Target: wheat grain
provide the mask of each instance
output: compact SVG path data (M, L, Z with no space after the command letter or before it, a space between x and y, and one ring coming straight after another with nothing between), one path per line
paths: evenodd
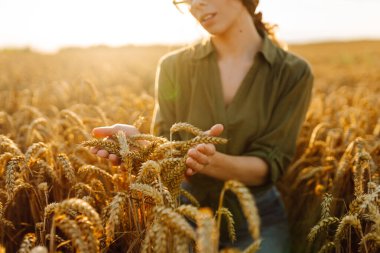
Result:
M29 253L31 250L33 246L34 248L37 239L35 234L33 233L29 233L25 235L21 244L20 248L18 252L21 253Z
M31 253L48 253L48 251L46 247L42 246L37 246L33 248L32 248L30 252Z
M25 154L25 159L27 164L30 164L34 161L31 161L32 157L34 159L38 158L41 154L47 152L47 148L48 148L46 144L42 142L38 142L31 145L27 150Z
M371 250L371 252L378 252L378 251L380 248L380 237L378 231L374 232L369 233L362 237L362 238L359 244L360 246L359 252L368 252L368 248L372 249Z
M156 220L149 229L152 229L152 233L154 234L152 243L153 243L152 248L154 253L166 253L168 245L167 246L168 236L170 233L170 231L167 226L165 226L161 223ZM187 252L185 251L174 251L177 252ZM174 245L179 245L175 243L174 243Z
M324 244L318 252L319 253L324 253L331 252L332 249L336 248L336 247L334 242L328 242Z
M158 206L154 207L154 213L158 216L160 217L160 222L161 222L167 226L168 228L173 230L184 236L193 240L195 240L196 236L194 229L188 223L183 217L170 208L166 208L161 206Z
M232 180L228 180L230 181L225 182L222 192L219 205L222 205L223 201L223 197L224 193L223 192L227 190L231 190L237 197L238 199L244 214L248 222L248 228L250 232L253 239L257 241L260 237L260 220L258 212L254 199L252 195L246 187L242 183ZM220 225L221 215L218 213L218 228Z
M227 143L227 139L219 137L209 136L197 136L187 141L181 146L181 150L184 152L187 152L190 148L195 146L198 144L216 144L214 145L221 144L225 144Z
M186 237L181 235L182 234L174 234L173 237L173 244L172 251L175 252L189 252L189 246L190 242L189 238Z
M195 207L191 205L181 205L174 210L182 215L194 221L195 223L196 219L196 218L199 213L198 209Z
M194 205L194 206L199 208L200 207L200 203L198 201L191 193L181 188L180 190L180 194L189 200L192 205Z
M322 220L331 216L330 211L330 207L332 199L332 195L328 193L325 193L323 197L323 200L321 206L322 207L321 218Z
M68 181L71 185L75 184L76 180L74 169L69 159L66 154L62 153L59 153L57 157L57 161L59 165L63 171L63 174Z
M310 245L312 243L320 232L328 228L330 225L335 224L340 222L340 220L338 218L334 217L329 217L319 221L318 224L313 227L310 232L307 236L307 239Z
M27 130L25 145L28 146L30 146L33 142L34 136L33 134L36 129L38 125L42 125L46 126L48 123L46 119L42 117L39 118L35 119L34 119L28 127Z
M8 152L15 155L16 156L22 156L22 153L15 143L10 139L6 136L2 135L0 135L0 153L4 153Z
M196 253L212 253L217 252L217 243L219 236L219 234L212 216L212 212L208 209L201 209L199 213L197 214L196 219L197 228L196 233L197 238L196 241Z
M70 122L69 125L77 125L82 128L85 129L85 127L82 120L81 119L76 113L67 109L63 109L65 110L60 111L60 115L61 117L66 119Z
M335 233L334 240L336 245L338 245L340 244L338 243L348 237L346 237L347 231L350 231L350 228L353 227L356 231L359 236L363 235L362 228L360 221L357 216L353 215L346 215L340 221Z
M78 225L75 221L70 219L65 215L60 215L55 217L55 221L57 225L63 232L67 237L71 239L74 248L75 248L80 252L89 252L88 250L88 246L85 241L82 240L82 233Z
M228 231L229 237L231 241L232 242L236 241L236 236L233 217L232 213L227 209L228 208L223 207L217 210L217 214L221 213L225 218L227 222Z
M244 253L256 253L260 248L262 240L261 239L257 239L259 240L256 240L249 246L242 252Z
M112 200L108 208L108 213L109 215L107 219L105 228L106 234L106 245L110 245L113 240L115 234L115 230L117 230L122 222L123 218L122 217L124 212L126 208L126 202L127 196L124 192L119 192Z
M82 165L78 170L78 175L91 175L93 174L99 176L105 180L105 182L110 183L112 186L113 184L113 176L104 170L98 167L91 165Z
M8 201L13 198L14 194L14 191L16 187L16 179L17 175L16 174L17 172L20 168L20 163L23 163L25 159L24 158L23 156L18 156L11 158L7 165L6 170L6 175L5 180L6 184L5 186L8 196Z
M148 160L142 164L141 168L138 173L138 175L136 179L136 183L141 183L150 184L158 177L159 177L161 169L159 163L155 162L157 161Z
M60 213L64 213L65 211L70 209L83 214L83 215L87 216L94 225L97 237L101 235L103 229L101 224L101 220L98 213L95 211L93 207L86 202L80 199L67 199L60 203L59 204L56 210L56 212Z
M94 234L94 228L92 223L87 217L83 215L78 215L75 219L76 222L81 231L83 237L81 239L87 243L88 252L99 252L99 246L98 241Z
M6 152L0 155L0 176L2 176L4 172L4 168L6 168L6 165L14 155L12 153Z
M175 132L184 131L192 134L196 136L205 136L206 134L200 129L188 123L184 122L179 122L174 124L173 124L170 129L170 141L172 141L172 136Z
M114 154L120 157L120 148L118 144L116 142L108 140L102 140L94 139L86 141L85 141L80 144L86 147L93 147L106 150L109 154Z
M132 191L139 192L145 195L150 197L154 200L155 204L159 206L163 205L163 198L159 191L156 190L156 189L149 185L137 183L133 183L132 185L131 183L130 190Z

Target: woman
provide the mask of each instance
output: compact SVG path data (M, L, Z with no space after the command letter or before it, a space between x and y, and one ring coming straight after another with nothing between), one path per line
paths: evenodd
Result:
M261 13L256 13L258 0L190 0L173 2L177 5L185 5L203 27L211 35L207 39L193 46L182 49L167 55L161 60L156 81L157 89L156 97L158 102L155 112L153 131L159 135L169 137L169 129L175 122L187 122L202 129L209 129L209 135L226 137L229 144L216 147L211 144L201 144L189 150L186 162L188 180L183 186L197 197L201 204L216 209L223 181L234 179L240 181L249 187L256 200L261 218L261 230L262 242L260 252L287 252L288 236L286 216L279 194L274 185L291 161L295 152L296 140L305 116L310 101L313 79L309 66L304 60L281 49L268 37L273 35L271 28L261 21ZM252 242L242 211L236 198L231 194L226 196L224 204L233 214L238 241L234 243L229 242L225 227L222 227L220 246L244 249ZM111 127L95 128L93 134L98 137L108 136L122 129L127 135L139 133L136 129L128 125L115 125ZM100 156L106 157L118 163L116 156L101 150L92 150ZM178 139L188 138L184 133L174 137Z

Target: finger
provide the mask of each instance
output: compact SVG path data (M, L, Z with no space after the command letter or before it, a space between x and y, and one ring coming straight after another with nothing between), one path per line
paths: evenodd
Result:
M96 154L99 150L99 149L95 147L91 147L90 150L91 153Z
M217 136L221 135L222 131L223 133L224 127L222 124L215 124L215 125L211 127L209 135L212 136Z
M99 150L97 153L97 155L103 158L108 158L109 154L108 151L104 150Z
M196 174L196 172L189 168L187 168L186 172L186 176L191 176L195 174Z
M212 126L209 130L205 131L205 135L206 134L210 136L217 136L221 135L222 131L223 133L224 127L222 124L216 124Z
M97 138L102 138L114 135L115 134L119 131L123 131L127 136L139 134L139 132L137 128L132 125L122 124L115 124L111 126L99 127L95 128L92 130L92 134Z
M190 157L196 161L196 162L201 164L202 165L208 165L209 161L208 156L197 150L193 148L188 151L189 158Z
M92 130L92 135L97 138L102 138L110 136L117 133L117 131L116 129L112 127L107 126L105 127L97 127Z
M211 144L198 144L196 147L196 149L197 151L202 153L207 156L209 156L214 155L216 150L215 145Z
M116 155L114 154L110 154L108 158L109 158L109 159L112 163L114 165L119 165L121 162L120 158Z
M126 124L115 124L111 127L114 128L116 134L118 131L122 131L127 135L125 136L135 135L140 133L138 129L135 126Z
M190 157L189 156L186 160L186 164L188 168L192 169L192 170L197 172L201 171L204 167L205 166L201 164L197 162L197 161Z

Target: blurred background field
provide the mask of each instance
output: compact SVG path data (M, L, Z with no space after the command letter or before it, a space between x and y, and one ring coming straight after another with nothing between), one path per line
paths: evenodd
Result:
M114 48L103 46L87 48L65 48L54 54L42 54L27 48L23 49L0 49L0 85L3 96L8 96L17 91L31 92L35 98L34 103L40 102L37 98L52 99L66 99L72 103L83 102L90 102L81 100L95 99L118 93L120 87L125 90L132 91L136 94L144 94L153 95L154 91L154 78L158 61L161 56L175 49L175 46L129 46ZM355 42L329 42L316 44L294 45L289 45L289 51L296 53L307 60L311 65L315 75L315 90L328 88L335 89L339 87L365 87L375 89L379 86L380 46L380 41L357 41ZM89 85L96 90L93 90L95 97L89 96L87 92ZM50 92L52 88L60 92L51 92L49 97L43 97L44 92ZM73 98L68 96L79 96L85 94L84 98ZM84 92L72 92L72 88L78 89ZM2 99L3 104L12 99ZM58 107L63 106L56 103L49 103ZM61 98L55 97L57 93Z
M287 207L293 231L294 252L304 252L307 246L307 235L321 218L321 205L325 193L333 194L329 216L322 218L335 217L340 221L347 215L355 215L360 221L361 234L353 225L347 228L344 236L336 237L337 222L328 225L329 229L320 235L311 236L311 247L316 253L324 244L329 251L341 249L345 252L378 252L380 233L379 205L380 127L380 41L331 42L299 45L289 45L289 50L309 61L315 75L315 83L311 105L298 142L297 156L287 174L279 184ZM120 123L138 123L143 132L148 133L154 105L154 81L156 68L160 57L177 47L160 45L162 46L128 46L115 48L103 46L84 48L66 48L52 54L37 53L29 49L1 49L0 54L0 133L13 141L24 154L32 144L40 142L53 146L54 154L66 153L74 164L82 164L71 155L77 155L83 162L108 164L82 154L76 148L79 143L90 138L91 129L96 126ZM8 230L3 230L2 238L9 243L10 238L14 241L13 249L17 248L23 235L33 227L32 220L14 217L19 233L11 238ZM360 196L371 195L372 206L368 205L360 210L355 209ZM10 210L6 210L3 216L11 220ZM365 165L358 170L358 162ZM371 238L364 239L366 234L371 234ZM4 176L5 162L2 169ZM337 176L337 171L344 175ZM6 184L2 178L1 185Z
M43 112L52 113L74 105L80 103L99 106L110 119L110 123L129 123L131 119L122 117L128 115L135 118L140 113L146 117L146 125L150 124L150 116L153 107L154 81L157 64L160 57L177 48L173 46L162 46L128 46L115 48L103 46L84 48L65 48L56 53L46 54L35 52L30 49L4 49L0 51L0 105L7 113L13 113L24 106L34 106ZM289 51L299 55L307 60L312 67L315 77L315 81L313 107L320 99L319 94L323 94L324 98L328 97L334 94L343 96L347 93L353 93L357 89L372 95L379 91L380 83L380 41L357 41L353 42L331 42L289 46ZM138 103L138 97L150 102L142 103L141 107L133 108L127 105L131 103Z

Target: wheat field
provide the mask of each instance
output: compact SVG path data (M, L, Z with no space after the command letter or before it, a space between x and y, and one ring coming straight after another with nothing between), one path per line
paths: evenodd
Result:
M66 48L55 54L42 54L28 50L0 50L0 252L189 252L190 248L199 253L218 252L218 229L222 218L227 221L231 240L235 238L233 218L229 210L222 206L214 213L209 208L200 208L196 199L180 187L184 174L187 150L198 143L226 144L226 139L205 136L203 130L182 122L172 126L171 132L186 131L194 136L189 141L177 142L148 134L154 105L153 88L156 66L160 57L175 48L166 46L151 46L147 47L127 46L118 48L96 47L84 49ZM297 155L278 185L284 199L290 223L292 252L357 252L374 253L380 250L380 72L380 41L361 41L294 45L290 45L289 50L303 57L311 64L315 77L312 101L297 144ZM260 223L254 199L240 182L227 181L221 193L221 203L225 191L231 191L238 197L249 224L249 230L255 241L245 252L256 252L260 246ZM124 123L135 125L143 134L127 138L119 133L107 140L92 139L91 133L92 127ZM89 152L89 146L108 149L120 157L122 165L115 166ZM184 205L179 202L180 197L189 199L193 205ZM225 249L220 252L240 252L236 249Z

